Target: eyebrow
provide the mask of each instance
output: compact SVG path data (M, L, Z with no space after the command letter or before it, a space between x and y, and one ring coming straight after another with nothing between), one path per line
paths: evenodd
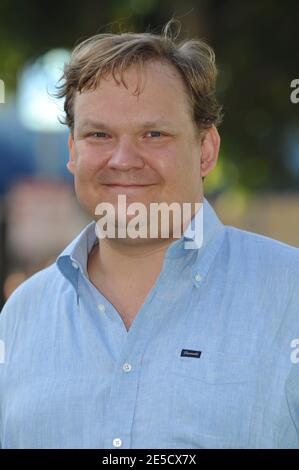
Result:
M152 121L147 121L140 123L136 123L136 127L138 127L142 129L147 128L168 127L174 128L174 123L171 121L163 119L158 119L160 120ZM111 130L111 129L108 125L103 122L99 122L91 120L87 120L82 123L78 127L81 131L87 128L98 128L106 130Z

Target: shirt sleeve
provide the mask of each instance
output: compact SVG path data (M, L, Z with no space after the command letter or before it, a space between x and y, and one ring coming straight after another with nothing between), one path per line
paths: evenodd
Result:
M298 442L298 449L299 447L299 360L298 362L293 364L288 378L286 384L286 394L289 410L294 426L296 430ZM299 347L297 355L298 359L299 359ZM294 356L297 354L293 351Z
M290 415L297 434L297 448L299 448L299 273L296 272L294 276L295 282L291 305L291 309L292 325L289 338L291 339L290 346L290 356L291 366L285 385L285 392Z
M22 294L23 290L23 286L19 286L6 302L0 314L0 450L3 449L4 443L4 434L3 423L4 419L2 414L3 410L3 398L5 391L6 371L5 373L7 358L9 355L8 346L11 342L11 338L14 338L14 334L16 330L16 323L18 310L20 305L24 304L24 299Z
M287 338L289 349L288 351L290 363L290 368L285 383L285 395L289 413L292 424L292 434L294 437L296 442L295 444L294 439L290 439L294 444L295 448L299 450L299 282L298 259L299 258L295 257L294 258L296 264L294 270L291 270L290 285L292 285L291 294L286 316L289 319L287 331L288 331Z

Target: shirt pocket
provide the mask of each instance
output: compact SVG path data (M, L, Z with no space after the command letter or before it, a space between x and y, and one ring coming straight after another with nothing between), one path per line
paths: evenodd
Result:
M200 357L179 356L172 361L171 368L171 372L177 375L207 383L214 384L230 384L246 382L254 380L256 368L256 361L243 356L239 356L216 351L211 351L202 353Z
M249 441L249 436L256 385L255 381L256 363L247 357L234 355L216 351L202 352L200 357L177 356L170 365L172 390L171 395L171 404L173 429L177 430L178 441L190 443L198 448L247 448Z

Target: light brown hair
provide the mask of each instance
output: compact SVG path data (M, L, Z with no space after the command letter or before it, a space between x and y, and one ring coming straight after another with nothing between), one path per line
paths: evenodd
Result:
M110 33L99 34L91 37L77 45L72 53L69 63L65 65L64 72L61 78L62 84L57 86L57 97L65 99L64 104L65 118L63 122L73 131L74 125L74 114L73 110L75 93L90 89L95 89L103 76L112 75L117 83L122 83L127 87L124 77L124 73L129 66L134 65L142 66L146 61L157 60L165 62L174 66L181 76L186 87L193 115L193 120L199 131L220 123L222 119L221 107L218 103L215 94L217 71L215 63L215 55L213 49L203 41L199 39L186 39L182 41L177 40L180 30L180 21L172 18L163 28L161 34L128 32L116 34ZM141 92L138 87L136 93Z

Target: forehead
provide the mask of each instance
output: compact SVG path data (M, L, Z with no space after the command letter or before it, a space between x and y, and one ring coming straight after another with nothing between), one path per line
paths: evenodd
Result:
M150 120L161 118L179 121L188 119L191 120L191 108L186 86L178 71L170 64L153 61L143 65L142 69L133 65L125 71L123 77L128 88L123 83L117 84L112 76L102 77L96 89L84 90L80 93L76 93L74 104L75 123L80 122L86 118L104 118L108 120L137 119L140 117ZM136 94L137 87L140 93Z

